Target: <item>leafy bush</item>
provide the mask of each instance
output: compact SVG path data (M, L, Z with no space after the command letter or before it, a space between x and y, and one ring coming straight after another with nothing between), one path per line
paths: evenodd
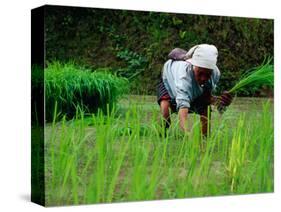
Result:
M127 68L120 69L118 70L118 74L129 79L131 79L135 77L145 70L145 68L147 64L147 59L144 57L140 55L135 52L130 51L128 49L120 51L117 53L117 57L127 62Z
M54 114L55 106L57 103L57 111L63 114L67 114L68 117L73 117L75 114L78 107L88 113L96 112L99 107L105 112L107 112L107 107L111 108L120 96L128 91L128 82L126 79L117 77L105 71L93 71L78 66L73 63L67 63L63 64L59 62L52 62L45 70L45 86L46 116L46 120L49 121L53 119L52 114Z

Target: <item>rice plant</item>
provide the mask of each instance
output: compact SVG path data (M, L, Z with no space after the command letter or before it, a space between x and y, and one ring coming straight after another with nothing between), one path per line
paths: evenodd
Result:
M124 78L120 78L104 71L94 71L81 67L79 67L73 63L68 63L52 62L45 70L45 89L46 113L46 117L47 121L51 121L53 116L55 102L57 102L57 110L63 114L66 114L68 118L74 117L76 113L76 109L79 108L83 110L87 113L97 112L98 108L101 108L105 112L107 103L111 107L115 104L118 98L128 91L128 81Z
M247 87L254 87L258 88L262 86L268 86L273 87L274 81L274 76L273 65L271 64L272 60L272 58L267 58L261 65L248 72L243 76L241 77L240 81L236 83L234 87L233 87L228 91L231 93L235 93L239 91L241 89L243 89Z
M234 95L240 91L248 88L253 91L254 91L262 87L266 86L272 89L274 85L274 74L273 65L271 64L272 60L272 58L266 58L263 63L259 66L250 70L244 74L241 78L228 92L233 95ZM225 112L227 107L221 103L219 103L217 107L218 110L221 114Z
M46 195L47 205L64 205L145 200L180 198L204 196L269 192L273 192L273 124L272 103L267 101L255 102L249 105L250 111L241 111L237 117L232 115L237 114L235 103L221 118L217 113L212 114L212 129L207 140L201 137L199 117L190 115L190 133L184 134L179 130L176 116L172 116L172 124L165 138L159 133L164 130L159 121L159 112L157 107L138 99L134 99L126 107L121 103L111 110L107 107L106 114L101 110L87 117L82 110L78 110L74 118L68 122L65 118L59 119L56 109L54 113L53 122L45 128L46 141L45 146L46 155L45 162ZM255 107L258 112L254 111Z

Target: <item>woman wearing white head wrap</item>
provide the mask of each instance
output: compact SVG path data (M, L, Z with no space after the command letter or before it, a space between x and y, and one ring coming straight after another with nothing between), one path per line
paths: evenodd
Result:
M158 86L158 101L163 117L166 122L166 127L168 128L170 124L170 109L174 112L179 112L180 126L182 130L187 131L186 122L188 113L195 112L201 116L202 132L205 136L208 130L207 129L208 124L207 115L207 109L209 104L222 104L227 106L231 103L232 99L231 95L228 92L218 97L212 96L211 92L214 91L219 80L220 76L220 72L216 64L217 63L218 49L213 45L205 44L201 44L193 47L188 51L178 48L172 50L168 56L169 60L164 64L162 78Z

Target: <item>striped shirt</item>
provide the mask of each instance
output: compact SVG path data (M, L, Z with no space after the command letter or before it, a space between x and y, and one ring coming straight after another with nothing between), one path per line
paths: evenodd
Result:
M164 65L162 72L163 82L171 98L176 100L177 105L177 109L184 108L189 108L192 101L203 94L204 89L208 89L214 91L216 87L220 77L220 73L219 69L213 70L211 77L208 81L203 88L199 85L195 79L193 68L192 64L187 61L176 61L169 59Z

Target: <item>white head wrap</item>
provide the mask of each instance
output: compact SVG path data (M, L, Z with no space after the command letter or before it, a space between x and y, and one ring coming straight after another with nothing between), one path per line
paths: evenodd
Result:
M217 49L214 45L205 44L201 44L193 47L188 51L186 55L188 59L188 60L192 65L205 68L215 70L213 69L217 69L216 63L217 63L218 50Z

